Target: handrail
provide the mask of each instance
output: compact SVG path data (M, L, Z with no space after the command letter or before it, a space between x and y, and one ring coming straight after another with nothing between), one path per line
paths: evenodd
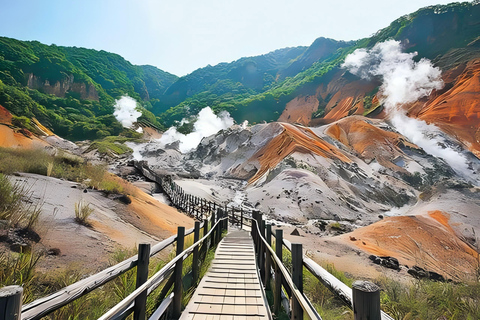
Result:
M192 253L194 248L198 246L206 239L210 236L210 235L216 228L219 223L228 218L224 217L219 219L216 223L210 230L210 231L199 240L183 251L168 263L166 265L139 287L98 319L99 320L105 320L112 319L117 313L122 311L125 308L129 306L129 304L133 302L137 296L152 286L152 284L163 281L165 279L165 275L169 270L173 268L177 261L184 257L184 256Z
M130 270L136 266L138 262L138 255L135 255L117 264L99 272L87 278L74 283L48 296L40 298L22 307L22 320L33 320L40 319L52 312L92 291L117 277L125 272ZM149 256L153 256L175 242L178 235L174 235L153 246ZM195 229L191 228L185 232L185 236L193 233Z
M219 209L222 209L226 212L234 212L238 209L224 205L188 194L177 184L171 180L171 176L167 175L162 175L151 169L145 161L134 161L133 165L137 169L147 178L157 183L160 187L162 191L168 198L174 207L187 213L188 214L197 218L202 218L199 216L204 215L208 216L208 212L215 212ZM251 215L252 211L241 208L240 210Z
M311 259L304 255L303 256L304 266L321 281L323 285L324 285L336 294L343 302L352 307L353 306L352 293L352 289L345 284L322 267L320 266ZM283 245L285 245L290 252L291 250L291 242L283 238ZM272 234L273 238L276 236Z
M353 310L353 304L352 289L345 284L311 259L304 255L303 258L304 266L323 284L332 291ZM393 318L381 309L381 320L393 320ZM291 242L283 238L283 243L290 252L291 250Z
M294 284L290 274L285 267L273 250L264 238L261 233L257 222L255 219L251 219L255 225L259 239L263 242L265 246L269 251L271 255L275 261L275 263L279 268L284 278L291 289L292 292L298 301L302 308L308 315L310 319L314 319L323 320L318 313L311 305L306 298L303 293L299 291L295 284Z

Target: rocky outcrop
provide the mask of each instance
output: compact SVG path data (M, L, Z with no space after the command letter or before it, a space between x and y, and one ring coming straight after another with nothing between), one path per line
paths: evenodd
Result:
M11 124L12 118L12 116L10 112L2 106L0 104L0 123L9 124Z
M400 270L400 265L397 259L393 257L387 256L382 256L370 255L369 258L373 263L392 269L396 270Z
M94 85L90 84L86 84L83 82L75 82L74 75L69 75L63 80L52 83L48 80L45 80L37 76L32 73L26 75L28 78L27 82L27 86L31 89L35 89L43 92L48 94L52 94L58 97L65 97L66 93L71 92L77 93L81 99L86 100L92 100L99 101L99 96L97 91Z
M304 125L308 125L312 118L313 113L318 110L319 102L318 98L315 96L301 96L294 99L287 104L283 112L277 121L292 123L296 123Z

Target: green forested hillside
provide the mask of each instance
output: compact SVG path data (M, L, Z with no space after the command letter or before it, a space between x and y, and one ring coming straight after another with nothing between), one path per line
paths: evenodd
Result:
M0 37L0 103L16 116L36 117L57 134L72 139L93 139L116 134L122 131L120 124L112 117L114 100L125 94L137 99L143 107L143 119L160 127L167 127L186 117L196 115L203 107L210 106L216 111L228 110L238 123L246 119L251 122L274 121L279 117L288 102L297 97L318 94L318 89L322 84L326 85L340 76L345 84L356 77L339 68L346 56L358 48L369 48L380 42L393 38L402 42L407 51L418 51L418 59L424 57L429 58L442 67L448 67L480 55L480 5L476 1L427 7L398 19L371 37L349 42L319 38L309 47L284 48L261 56L242 58L233 62L204 67L180 78L151 66L134 66L117 54L88 49L72 47L48 46L35 41L21 41ZM318 99L324 107L331 98L331 94Z
M197 112L198 108L208 105L215 110L228 110L238 123L246 119L252 122L276 120L283 110L288 102L301 95L314 95L321 84L328 84L334 75L341 71L340 67L346 56L358 48L372 48L376 43L391 39L400 40L408 52L418 51L418 59L424 57L430 59L444 67L450 66L480 55L478 48L480 41L480 5L476 1L433 6L423 8L411 14L401 17L371 37L349 42L336 41L331 39L319 38L306 50L300 55L282 68L278 69L275 79L264 92L252 92L237 83L237 87L230 85L233 89L224 94L219 94L213 90L207 90L196 94L186 99L175 107L171 108L161 115L164 122L169 125L186 115ZM328 96L320 103L326 105L332 96ZM181 79L174 85L179 85ZM450 59L444 58L451 55Z
M58 134L71 139L90 139L101 138L108 135L118 135L123 129L113 116L114 100L126 94L142 102L145 109L141 113L151 122L159 124L151 112L152 104L160 101L166 88L176 81L177 77L151 66L134 66L117 54L75 47L48 46L35 41L20 41L0 36L0 103L16 116L36 117L44 124Z

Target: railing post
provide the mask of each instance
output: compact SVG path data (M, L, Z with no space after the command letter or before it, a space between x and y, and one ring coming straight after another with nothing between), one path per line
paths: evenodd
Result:
M255 223L254 225L256 211L252 211L251 227L251 231L250 232L252 237L254 241L255 246L256 244L255 235L254 231L254 227Z
M199 249L197 245L193 250L193 258L192 267L193 279L193 283L196 284L198 280L199 270ZM195 221L194 228L194 243L196 243L200 238L200 223L199 221Z
M255 215L256 225L256 232L255 230L256 238L256 246L255 250L257 255L257 265L260 266L261 266L261 253L260 255L261 247L261 242L260 238L261 226L262 214L258 211L257 210Z
M1 319L10 320L20 320L21 318L22 296L23 292L23 288L21 286L13 285L11 286L7 286L0 289L0 316L4 318Z
M295 285L300 292L303 293L303 261L302 244L292 243L292 248L291 252L292 256L292 280ZM292 293L292 312L291 319L296 320L303 319L303 309L300 304L296 297Z
M275 271L274 302L274 313L278 316L281 304L281 294L282 278L282 274L278 265L275 265ZM275 232L275 252L277 256L281 263L283 263L283 252L282 248L283 244L283 230L277 229Z
M225 204L224 207L224 211L227 218L227 230L228 228L228 224L230 221L231 220L229 215L228 212L227 204Z
M175 279L174 286L173 309L173 318L177 319L180 317L182 309L182 304L183 284L182 279L183 259L180 259L176 262L174 274ZM182 251L183 253L184 243L185 227L179 226L177 230L177 246L176 253L177 257Z
M270 273L271 267L271 255L269 249L265 250L265 286L266 290L271 290L270 279L271 281L271 271ZM267 224L269 225L266 225L266 240L269 246L271 247L271 224Z
M355 281L352 285L353 306L354 316L354 320L381 320L380 299L380 290L378 286L371 282L367 281Z
M150 249L150 244L146 243L140 243L138 247L138 260L137 265L136 284L136 288L138 288L147 281L148 277L149 267ZM147 292L146 290L136 297L134 305L134 320L146 320L146 308Z
M240 211L240 229L243 229L243 209L241 206Z
M260 242L259 253L260 257L259 261L260 273L262 280L263 281L265 281L265 254L266 248L264 243L260 238ZM260 230L261 234L259 235L264 238L265 238L265 229L266 225L265 224L265 220L262 218L260 222Z
M206 236L208 232L208 219L204 219L203 232L203 236ZM205 256L208 250L208 240L209 240L208 238L204 240L204 246L203 244L202 248L205 247Z
M213 247L215 244L215 237L216 229L214 229L212 230L211 239L211 246ZM212 212L211 219L211 229L213 228L216 222L216 219L215 212Z
M223 231L223 221L219 220L222 218L223 218L222 210L220 209L218 209L217 214L217 221L219 221L217 228L216 235L216 244L217 246L221 239L221 235Z
M228 212L227 210L223 210L224 216L226 219L224 221L224 230L227 231L228 231L228 222L229 224L228 217Z

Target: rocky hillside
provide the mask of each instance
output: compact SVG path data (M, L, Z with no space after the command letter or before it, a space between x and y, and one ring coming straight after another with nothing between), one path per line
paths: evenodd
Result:
M456 145L468 163L468 173L459 173L440 157L433 156L401 134L383 120L354 115L317 128L277 122L246 127L234 126L202 140L196 149L184 154L179 151L177 143L163 145L156 142L151 142L137 149L138 154L159 172L172 174L188 192L225 204L259 210L275 221L292 224L308 232L370 254L395 257L403 264L410 266L415 265L459 281L465 276L474 277L476 236L480 231L476 213L480 210L480 180L477 176L480 166L480 161L472 154L462 150L462 146L448 135L443 133L445 145ZM461 270L448 262L452 255L463 262ZM328 237L346 233L345 238Z

